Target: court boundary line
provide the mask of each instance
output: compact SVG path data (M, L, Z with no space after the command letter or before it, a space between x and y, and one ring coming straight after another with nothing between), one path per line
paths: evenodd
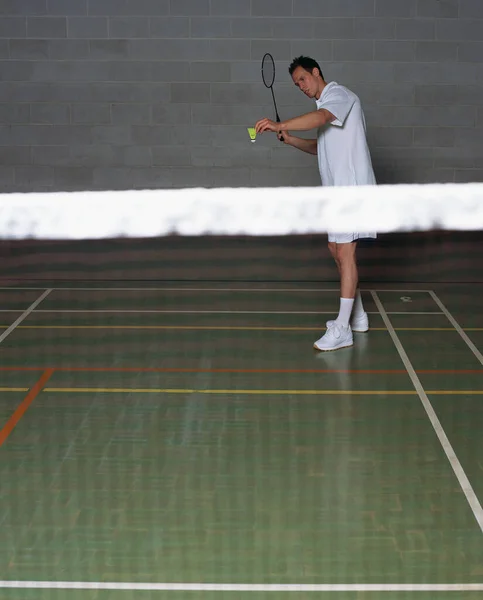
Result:
M400 340L396 333L388 316L385 311L384 307L376 292L371 292L373 298L380 312L388 331L412 382L418 394L424 408L453 470L482 533L483 533L483 509L459 460L436 414L420 380Z
M401 584L273 584L207 583L145 583L123 582L110 582L22 581L14 581L2 580L0 584L0 589L8 588L19 589L64 589L150 591L214 591L237 592L339 592L354 591L394 592L407 591L420 592L429 591L483 591L483 583L431 584L426 583L420 584L405 583Z
M260 311L226 310L161 310L149 309L147 310L137 309L43 309L36 309L32 312L45 314L47 313L74 314L83 313L128 314L207 314L225 314L230 315L234 314L287 315L333 315L335 311ZM388 314L403 315L445 315L440 311L426 312L422 311L388 311ZM14 313L21 312L21 309L0 309L0 313ZM365 311L371 315L379 315L378 311Z
M43 294L38 298L25 310L23 312L0 336L0 344L16 329L18 325L32 313L35 309L53 290L53 288L47 288L49 289L41 288L45 290Z
M258 293L265 292L281 292L304 293L335 292L340 293L340 287L332 288L228 288L224 287L216 288L192 287L155 287L129 288L97 287L53 287L49 289L56 291L154 291L194 291L201 292L205 291L218 292L254 292ZM360 292L369 292L373 291L380 292L413 293L428 293L432 290L424 289L384 289L360 288ZM46 287L0 287L0 290L41 290Z
M41 393L47 383L54 373L54 369L50 368L46 368L40 377L22 401L17 407L4 426L0 430L0 448L7 440L21 419L37 396Z
M443 313L463 340L480 363L483 366L483 356L475 345L465 333L466 330L471 331L476 329L474 328L462 328L443 303L439 298L434 291L430 291L430 295L434 301L439 307Z

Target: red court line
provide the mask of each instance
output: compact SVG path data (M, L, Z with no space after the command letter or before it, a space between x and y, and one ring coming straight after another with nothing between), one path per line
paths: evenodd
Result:
M54 369L48 367L44 372L40 378L30 390L22 402L17 408L4 427L0 431L0 447L4 444L11 433L38 394L39 394L54 372Z
M59 367L54 369L57 372L119 372L126 373L130 372L135 373L237 373L248 374L252 373L275 374L285 374L333 373L374 374L407 374L406 369L232 369L228 368L212 369L182 368L165 368L121 367ZM415 371L420 374L483 374L483 369L426 369ZM0 367L0 371L37 371L44 370L46 367L36 367L8 366L6 367Z

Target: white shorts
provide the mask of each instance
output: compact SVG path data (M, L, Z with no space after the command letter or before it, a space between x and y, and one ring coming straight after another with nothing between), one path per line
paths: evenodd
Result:
M351 243L360 239L377 238L377 234L373 232L371 233L328 233L328 241L337 243L342 244L347 243Z

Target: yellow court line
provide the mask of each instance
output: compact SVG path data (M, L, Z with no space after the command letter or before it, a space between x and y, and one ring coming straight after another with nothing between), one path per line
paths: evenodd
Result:
M28 388L6 387L0 387L0 392L25 392L29 391L30 388L26 387Z
M97 330L106 329L151 330L226 330L231 331L236 330L249 331L319 331L325 327L275 327L253 326L187 326L144 325L22 325L15 329L47 329L51 330L56 329L92 329ZM395 327L395 331L457 331L452 327ZM386 327L372 327L369 331L387 331ZM483 331L483 328L461 328L465 331ZM0 325L1 330L10 327L5 325Z
M47 387L42 390L45 392L78 393L148 393L171 394L191 394L195 393L206 394L277 395L417 395L416 390L302 390L292 389L286 390L246 389L207 389L155 388L94 388L90 387L82 388ZM426 394L441 395L459 395L472 394L483 395L483 390L425 390Z

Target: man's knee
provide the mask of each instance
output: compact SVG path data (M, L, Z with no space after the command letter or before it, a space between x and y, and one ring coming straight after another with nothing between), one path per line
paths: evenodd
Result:
M343 264L356 262L355 261L357 243L348 243L346 244L336 244L336 260Z

